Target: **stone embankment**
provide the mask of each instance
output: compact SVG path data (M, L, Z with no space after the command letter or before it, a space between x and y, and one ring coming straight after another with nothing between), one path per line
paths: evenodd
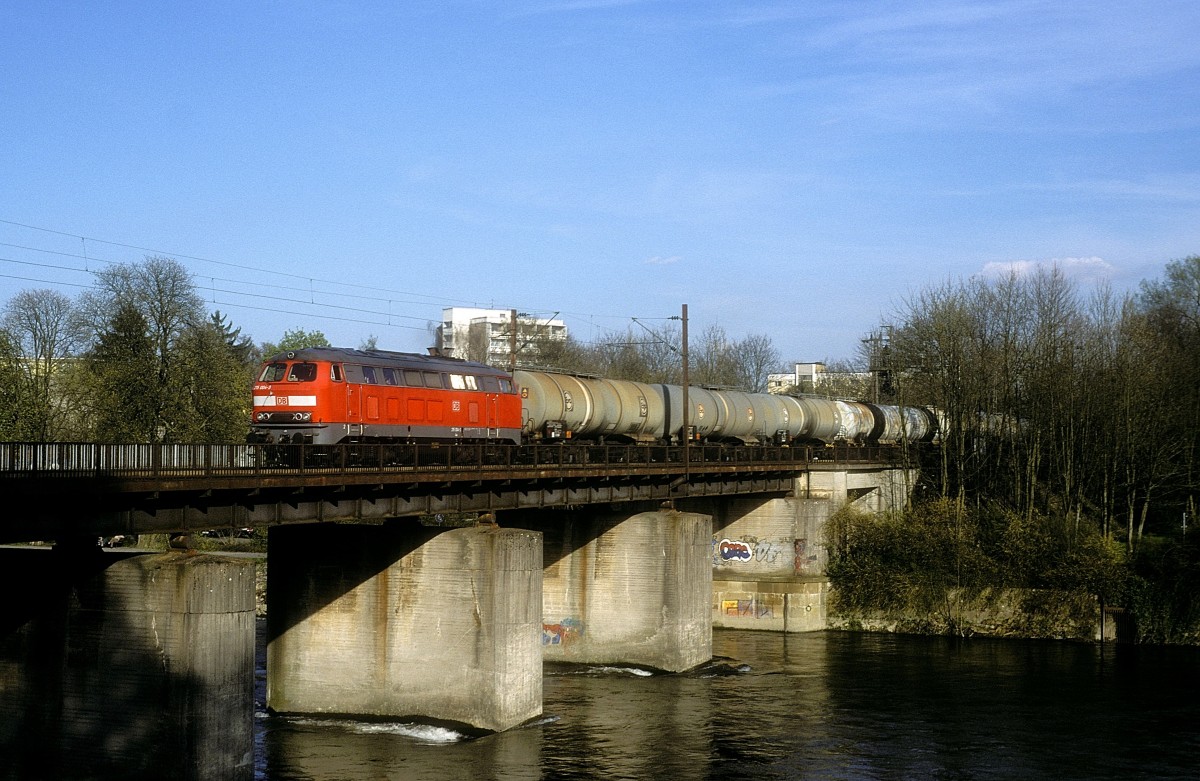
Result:
M827 627L834 630L887 632L934 635L1000 637L1089 641L1116 640L1121 617L1118 611L1108 611L1104 616L1096 596L1080 592L1024 589L985 588L981 589L949 589L937 597L915 600L907 608L892 611L840 612L831 608L827 620Z

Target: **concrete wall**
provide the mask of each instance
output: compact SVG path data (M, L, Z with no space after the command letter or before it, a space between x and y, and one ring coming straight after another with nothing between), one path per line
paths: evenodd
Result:
M902 508L917 476L913 470L880 469L860 472L833 470L808 472L797 479L792 496L777 498L745 497L712 500L696 507L713 516L711 617L714 627L793 632L818 631L828 627L828 583L825 572L829 557L824 542L824 525L835 510L848 504L869 513Z
M6 601L0 634L0 778L177 779L248 779L253 778L254 562L180 552L161 554L119 554L101 551L93 546L76 550L0 549L0 582Z
M272 528L269 533L268 608L268 706L279 712L409 716L460 723L488 730L507 729L541 713L542 539L529 531L489 528L429 529L409 521L378 526L320 525Z
M687 670L712 658L709 602L712 582L708 555L712 522L706 515L668 511L635 512L583 509L568 513L556 511L522 515L515 523L541 528L545 541L543 587L543 649L546 660L601 664L629 664L670 671Z

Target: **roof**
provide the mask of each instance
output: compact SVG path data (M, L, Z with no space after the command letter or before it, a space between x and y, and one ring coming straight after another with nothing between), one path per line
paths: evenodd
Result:
M507 376L506 372L481 363L446 357L381 350L366 350L332 347L310 347L280 352L264 359L265 362L284 360L323 361L363 364L374 366L449 372Z

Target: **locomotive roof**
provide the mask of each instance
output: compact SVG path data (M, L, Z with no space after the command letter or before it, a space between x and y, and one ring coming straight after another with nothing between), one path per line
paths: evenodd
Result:
M421 370L498 375L507 375L505 371L480 363L447 357L381 350L364 350L349 348L325 347L310 347L281 352L263 359L267 362L286 360L345 362Z

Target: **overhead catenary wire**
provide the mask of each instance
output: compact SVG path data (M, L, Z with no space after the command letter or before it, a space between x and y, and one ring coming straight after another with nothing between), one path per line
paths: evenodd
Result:
M8 225L65 237L75 238L101 244L155 254L179 260L188 260L214 264L260 274L269 274L276 277L288 277L306 282L314 281L324 285L331 285L380 293L393 293L399 296L408 296L427 300L427 303L439 302L443 305L486 308L496 308L491 301L486 306L480 301L406 291L366 284L314 277L310 275L264 268L246 264L177 252L126 242L114 241L7 219L0 218L0 224ZM597 317L624 320L628 316L593 313L564 312L563 314L575 317ZM528 311L551 311L549 307L532 307L516 307ZM28 248L34 251L49 252L70 256L71 254L42 249ZM109 263L120 263L125 261L105 260ZM0 246L17 246L1 243Z
M5 262L96 276L101 270L94 268L93 263L118 265L131 262L100 257L87 249L87 242L137 251L179 260L213 264L278 279L288 278L300 281L302 285L289 285L263 280L261 276L249 280L197 274L195 270L189 269L194 279L209 279L210 286L197 285L200 291L208 292L214 303L218 294L275 302L284 302L318 309L304 312L305 316L362 324L424 331L441 317L425 317L398 314L393 305L483 307L480 302L361 284L257 267L252 265L160 249L133 242L115 241L8 219L0 219L1 224L53 235L79 239L82 252L76 253L0 241L0 246L32 252L82 260L84 268L40 263L12 258L0 258L0 262ZM95 285L56 279L42 279L0 274L4 278L50 285L89 288ZM595 318L625 321L629 316L592 313L560 312L565 317L587 318L595 339ZM273 309L268 306L235 303L221 300L220 307L296 315L297 311ZM385 311L335 304L322 300L329 297L377 302ZM352 311L381 317L384 321L335 315L328 310ZM268 294L263 288L308 295L303 299ZM217 281L229 285L253 285L254 291L217 287ZM420 321L422 326L410 326L393 322L397 319ZM639 318L643 320L668 320L672 318ZM535 307L523 307L526 311L540 309Z

